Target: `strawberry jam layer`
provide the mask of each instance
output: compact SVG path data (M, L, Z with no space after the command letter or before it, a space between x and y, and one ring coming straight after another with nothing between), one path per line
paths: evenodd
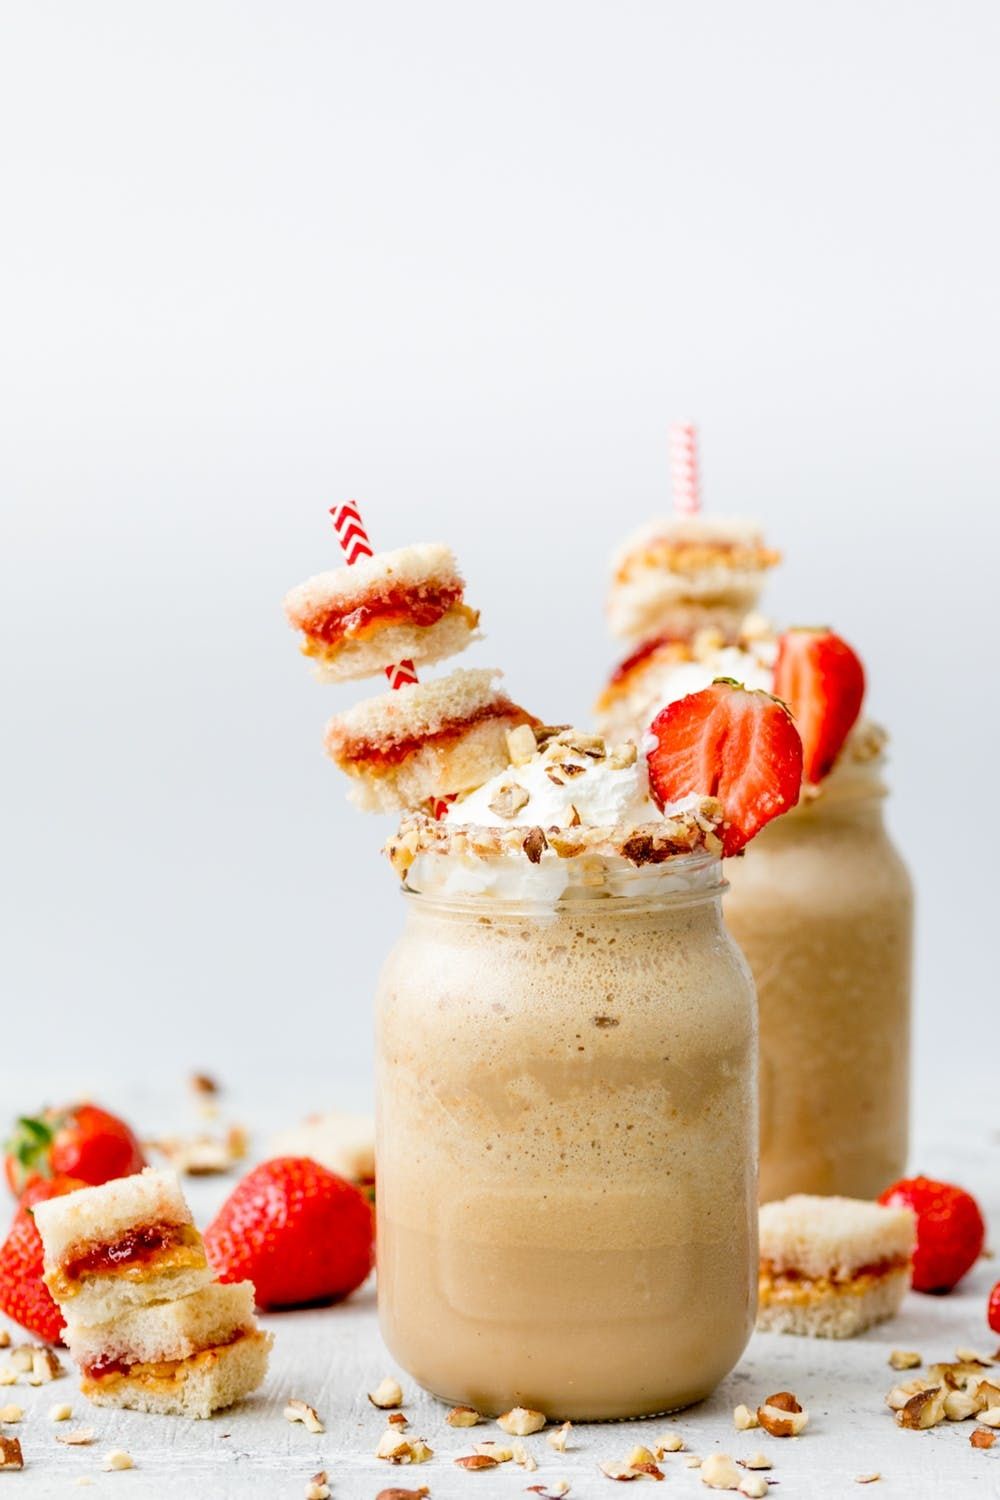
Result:
M104 1273L116 1270L126 1263L144 1263L165 1251L186 1243L189 1226L160 1224L144 1225L131 1229L113 1242L92 1246L62 1263L61 1270L69 1280L77 1280L89 1273Z
M895 1256L863 1264L844 1275L832 1269L823 1277L808 1276L793 1268L784 1268L778 1272L771 1261L762 1260L760 1270L761 1282L779 1289L782 1285L818 1288L845 1287L864 1279L870 1281L875 1280L908 1267L910 1263L907 1256Z
M348 764L362 765L366 772L378 773L390 770L407 760L413 754L429 746L441 748L457 741L477 725L495 719L506 719L512 728L520 724L534 722L531 716L506 699L483 707L471 714L455 719L446 720L435 730L422 735L414 735L377 743L356 741L337 751L337 758Z
M436 623L463 597L462 585L438 586L426 584L411 588L399 588L364 599L347 610L321 610L303 623L303 628L309 637L327 646L335 645L348 638L355 640L393 625L406 625L425 628Z

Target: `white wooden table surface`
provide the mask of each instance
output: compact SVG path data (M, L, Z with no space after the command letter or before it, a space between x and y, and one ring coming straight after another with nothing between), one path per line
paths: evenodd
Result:
M475 1441L504 1435L492 1424L462 1432L444 1424L445 1409L394 1368L378 1337L373 1283L339 1307L265 1317L276 1339L267 1385L252 1400L205 1423L92 1408L79 1393L74 1372L48 1386L3 1388L0 1397L26 1408L18 1428L27 1465L22 1472L0 1474L0 1497L90 1494L148 1500L299 1500L312 1473L328 1470L334 1500L373 1500L382 1488L428 1486L432 1500L523 1496L529 1485L566 1479L574 1500L617 1494L597 1463L623 1459L634 1445L676 1429L691 1453L743 1456L762 1448L772 1459L773 1500L825 1500L830 1497L1000 1496L1000 1446L984 1452L970 1447L971 1423L950 1424L922 1433L898 1430L882 1398L897 1378L886 1362L891 1348L918 1349L928 1361L951 1358L959 1345L992 1353L1000 1342L985 1325L985 1296L1000 1272L1000 1261L983 1260L950 1298L909 1297L898 1320L853 1341L833 1342L757 1334L734 1373L708 1402L668 1420L574 1427L566 1454L553 1453L542 1433L524 1441L539 1463L535 1474L509 1464L484 1473L461 1470L452 1461ZM1000 1249L1000 1140L988 1097L972 1119L918 1138L913 1166L966 1185L980 1197ZM411 1434L427 1438L435 1457L420 1467L394 1467L373 1457L385 1418L367 1402L366 1394L389 1372L400 1375ZM758 1431L740 1434L733 1429L731 1411L740 1401L752 1406L779 1388L793 1390L810 1413L809 1428L798 1440L775 1440ZM104 1088L100 1097L127 1109L151 1129L190 1127L178 1088L176 1106ZM296 1109L236 1101L231 1114L255 1130L255 1145L262 1148L270 1129L321 1103L296 1091ZM93 1447L66 1448L56 1442L48 1409L62 1400L73 1402L73 1425L93 1425L99 1436ZM709 1495L682 1453L664 1458L665 1495ZM189 1195L199 1222L205 1224L234 1179L190 1181ZM314 1404L327 1426L322 1436L283 1420L283 1406L293 1396ZM102 1473L100 1460L113 1447L125 1447L136 1463L132 1471ZM874 1485L858 1487L857 1477L877 1471L883 1477ZM94 1481L90 1489L76 1487L82 1477Z

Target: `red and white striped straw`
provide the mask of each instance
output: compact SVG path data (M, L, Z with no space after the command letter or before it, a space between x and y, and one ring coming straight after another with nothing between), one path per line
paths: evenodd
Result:
M674 510L677 515L697 515L701 509L701 496L697 449L697 431L694 422L670 423L668 433L670 477L674 503Z
M374 556L374 552L356 502L352 500L343 505L331 507L330 512L340 545L349 566L353 566L361 559ZM393 690L418 682L418 677L412 660L407 659L384 668L385 674Z

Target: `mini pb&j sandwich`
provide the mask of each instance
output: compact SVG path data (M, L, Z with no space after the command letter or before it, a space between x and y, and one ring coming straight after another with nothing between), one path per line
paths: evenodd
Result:
M302 652L314 661L316 675L326 681L344 681L376 675L398 661L427 665L463 651L477 636L479 613L464 603L465 584L451 549L442 544L418 544L359 558L351 565L322 573L293 588L285 599L285 611L291 625L303 633Z
M496 683L500 673L493 669L459 669L432 681L409 685L359 703L328 721L324 744L329 757L351 780L350 800L365 810L390 812L415 808L479 787L510 762L507 734L522 724L533 725L539 721L509 699Z
M895 1315L909 1286L916 1235L916 1217L909 1208L889 1208L878 1203L835 1196L794 1195L784 1200L766 1203L759 1209L760 1263L757 1329L766 1331L845 1339Z
M147 1169L141 1173L38 1203L33 1212L44 1246L44 1280L68 1320L88 1324L105 1323L127 1306L186 1296L213 1280L200 1235L173 1172Z

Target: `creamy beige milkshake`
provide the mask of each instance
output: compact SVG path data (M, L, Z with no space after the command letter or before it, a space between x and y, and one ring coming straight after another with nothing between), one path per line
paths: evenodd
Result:
M747 966L722 926L720 863L694 855L642 878L645 894L612 894L603 882L568 893L548 910L486 896L454 902L410 895L405 934L383 973L378 1014L378 1266L382 1330L392 1355L423 1385L443 1398L494 1414L519 1403L565 1419L626 1418L683 1406L708 1394L738 1360L752 1327L756 1299L755 1010Z
M407 889L406 930L383 971L378 1008L378 1263L380 1315L386 1344L404 1369L441 1398L494 1414L520 1404L563 1419L619 1419L678 1408L706 1396L738 1360L752 1327L756 1300L756 1012L749 968L722 923L721 801L693 795L661 809L650 800L646 761L633 744L611 752L596 736L535 730L540 746L521 758L515 740L512 735L513 766L449 811L444 822L408 819L389 849ZM725 688L728 711L786 715L767 700Z
M800 1192L874 1198L903 1173L907 1160L912 891L906 868L884 830L881 787L875 771L845 767L830 778L819 795L766 828L744 859L730 862L726 918L756 977L761 1019L761 1197L764 1201Z

